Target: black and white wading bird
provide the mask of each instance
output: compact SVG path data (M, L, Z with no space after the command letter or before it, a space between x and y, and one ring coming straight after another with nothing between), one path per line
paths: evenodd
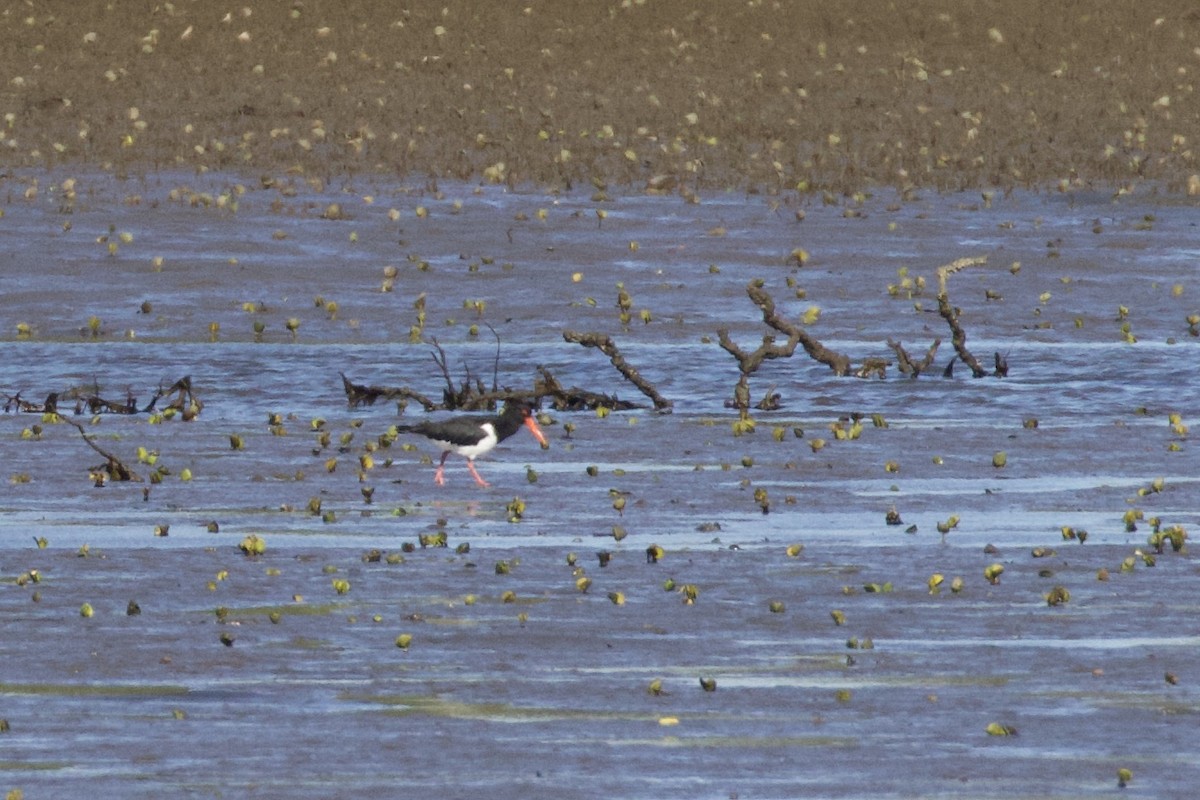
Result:
M475 459L491 451L502 441L510 437L523 427L527 428L545 450L550 445L534 418L532 403L519 400L507 400L502 412L497 416L463 415L435 421L426 421L411 425L397 426L398 432L416 434L424 437L443 450L434 478L438 486L445 484L444 471L445 463L452 452L466 457L468 468L476 482L484 488L490 485L478 472L474 464Z

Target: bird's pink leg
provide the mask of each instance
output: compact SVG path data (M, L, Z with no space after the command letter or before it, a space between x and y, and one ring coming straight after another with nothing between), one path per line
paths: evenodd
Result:
M435 472L435 484L441 486L445 484L444 473L444 469L445 463L450 454L450 450L442 453L439 465Z
M472 459L468 459L467 463L470 471L477 483L482 487L488 487L491 485L477 472Z

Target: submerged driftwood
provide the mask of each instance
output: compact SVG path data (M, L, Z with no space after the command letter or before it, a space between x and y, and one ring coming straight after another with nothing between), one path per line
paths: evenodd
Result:
M374 405L379 400L395 400L402 413L409 400L415 401L427 412L438 410L460 410L473 411L493 409L499 402L509 399L537 400L536 392L525 392L500 389L493 391L476 390L465 383L463 392L454 392L452 398L444 398L444 403L438 403L421 393L406 387L390 387L359 384L351 381L344 373L340 373L349 408Z
M744 419L752 406L748 379L766 360L791 357L799 345L813 359L829 367L838 376L853 375L860 378L886 377L886 370L893 362L881 357L867 357L856 370L847 355L828 348L806 331L803 325L788 320L778 312L774 301L759 279L749 283L746 290L749 297L760 310L764 324L774 331L787 337L785 342L779 344L775 333L765 333L759 346L751 351L743 350L730 336L727 328L717 330L719 345L737 360L740 375L731 400L726 401L725 406L738 409ZM950 327L955 354L943 371L943 377L952 377L954 362L960 359L970 367L975 377L982 377L988 374L966 346L966 333L959 320L960 311L950 304L947 288L947 277L967 267L985 264L987 257L961 258L938 269L938 312ZM899 342L889 338L886 343L896 356L899 372L914 379L932 367L942 339L935 339L921 360L914 359ZM766 410L773 410L779 407L780 396L772 388L756 407ZM994 376L1005 377L1008 373L1008 364L1005 356L998 352L994 354L995 365Z
M90 392L75 390L65 393L76 400L74 415L90 412L93 416L107 413L129 415L153 412L159 401L165 397L170 398L164 409L177 411L183 420L194 420L204 405L194 394L189 375L164 388L160 385L147 405L141 409L130 391L123 402L110 401L100 397L98 386ZM59 408L61 395L52 391L41 405L20 400L20 393L8 398L3 410L51 415L55 421L67 424L77 429L86 445L104 458L103 464L87 468L99 488L109 481L141 481L140 476L113 453L99 446L82 424L63 415Z
M455 410L477 408L478 398L486 396L490 393L481 380L472 376L469 364L464 366L465 377L456 389L450 374L447 357L437 338L432 338L431 342L434 348L433 359L437 363L447 385L443 392L443 407L447 410ZM499 338L497 335L497 351L494 363L492 393L498 392L499 352Z

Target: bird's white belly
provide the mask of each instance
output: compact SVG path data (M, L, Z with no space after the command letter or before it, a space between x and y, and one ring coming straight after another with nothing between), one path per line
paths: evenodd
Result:
M481 427L485 435L480 441L468 445L456 444L442 440L433 440L443 451L452 451L472 460L486 453L495 448L499 441L492 424L488 423Z

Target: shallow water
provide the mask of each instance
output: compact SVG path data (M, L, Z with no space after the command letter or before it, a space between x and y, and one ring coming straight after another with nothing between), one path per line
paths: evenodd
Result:
M1196 782L1195 563L1189 551L1144 563L1149 523L1126 530L1127 509L1192 529L1200 509L1193 446L1167 415L1191 425L1195 409L1195 209L1148 196L1040 195L871 198L852 210L803 199L722 194L694 206L674 197L619 197L611 202L442 184L440 191L367 179L285 193L225 177L162 174L121 182L100 174L79 176L73 203L43 174L35 199L23 199L29 175L5 180L1 389L30 400L95 384L106 399L140 398L188 373L205 406L198 420L73 416L145 478L140 446L171 471L162 481L94 486L87 469L100 461L74 428L22 413L0 416L7 481L0 507L0 636L10 644L0 667L0 717L8 720L0 784L45 797L100 792L128 796L664 797L1089 797L1115 790L1118 767L1134 769L1132 795L1186 797ZM479 464L494 487L481 491L456 457L441 489L432 484L431 448L403 437L360 469L361 448L399 420L394 402L348 410L338 371L361 383L410 387L438 400L444 384L428 340L442 344L455 382L469 372L490 385L496 344L484 322L502 339L498 383L528 389L543 365L564 384L645 401L598 353L562 341L563 328L610 333L630 362L675 403L673 412L547 413L548 452L521 433ZM899 339L917 357L939 336L938 369L915 380L839 378L802 354L767 363L750 380L756 401L774 385L783 409L756 413L757 432L734 438L728 408L737 365L714 341L721 326L749 350L766 331L744 287L758 277L791 319L820 306L812 334L855 359L892 356L884 340ZM1009 378L942 377L950 334L936 310L936 268L959 257L989 257L948 280L973 352L989 367L993 350L1008 353ZM418 550L400 564L362 562L369 548L391 553L433 530L446 530L451 550ZM866 414L861 439L836 441L829 424L850 413ZM902 268L928 282L916 297L888 295ZM417 294L426 293L425 342L409 343ZM247 560L236 546L250 532L267 539L266 555ZM617 281L635 300L630 325L617 320ZM667 577L700 589L694 606L661 586ZM568 552L595 582L580 594ZM1043 595L1063 585L1071 601L1049 608ZM1087 543L1062 541L1063 525L1089 531ZM1016 727L1017 737L987 736L990 721ZM386 265L399 268L393 292L380 292ZM522 520L507 521L514 495L527 502ZM644 563L651 542L666 548L662 564ZM993 561L1006 567L997 586L982 577ZM610 489L627 493L623 516L614 511ZM753 499L757 487L770 493L769 515ZM947 578L938 596L925 583L934 572ZM269 414L283 414L283 436L269 431ZM945 536L935 526L954 514L962 520ZM811 255L802 268L788 262L794 247ZM320 218L337 201L350 219ZM317 445L317 416L334 444ZM314 496L331 520L307 513ZM905 525L883 524L894 505ZM337 302L336 319L313 300ZM42 582L16 585L33 568Z

